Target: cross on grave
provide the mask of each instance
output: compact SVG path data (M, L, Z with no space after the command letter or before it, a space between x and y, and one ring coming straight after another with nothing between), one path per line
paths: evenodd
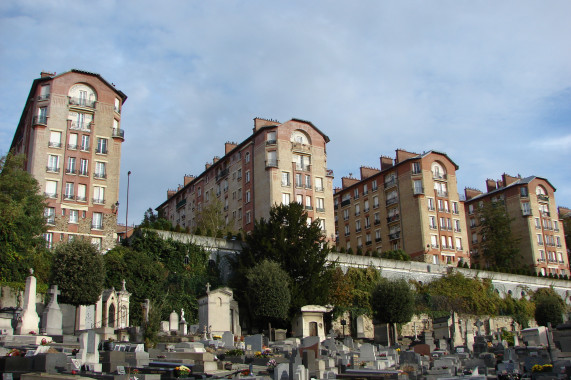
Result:
M125 287L126 282L124 278L122 281L122 290L125 291L126 289L126 285Z
M50 303L58 304L57 303L57 296L60 295L61 291L58 290L58 285L53 285L49 288L48 293L50 296Z
M475 324L476 325L478 329L477 332L478 336L482 335L481 334L481 326L485 323L481 322L483 321L477 320Z
M206 293L209 294L210 292L210 287L211 287L210 283L207 283L206 286Z
M413 322L414 334L414 341L419 341L417 334L416 322Z

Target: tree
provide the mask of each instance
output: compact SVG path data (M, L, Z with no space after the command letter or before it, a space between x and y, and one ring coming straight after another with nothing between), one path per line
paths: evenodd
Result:
M406 323L410 321L414 313L415 307L415 296L410 284L405 279L391 280L382 278L373 292L372 297L372 301L374 316L381 322L387 323L394 327L394 323ZM397 341L394 336L392 341ZM395 330L392 328L391 333Z
M228 230L223 214L223 204L217 197L209 203L203 206L202 209L198 211L196 216L197 230L209 232L208 236L223 236ZM233 225L233 222L228 224L228 226Z
M47 282L49 275L49 267L51 263L51 258L46 248L46 243L42 236L46 229L44 214L45 200L44 196L40 194L40 189L38 183L33 176L24 170L24 156L20 155L16 156L10 153L0 159L0 281L24 281L31 266L35 269L36 276L42 282Z
M549 322L554 327L563 322L563 314L566 309L565 301L551 288L541 288L533 293L532 298L536 305L535 312L535 318L538 325L547 326Z
M91 305L97 302L103 290L105 275L103 257L98 252L96 247L87 241L77 239L70 242L57 245L55 249L54 263L52 269L52 274L51 283L58 285L61 292L61 302L76 306L83 305Z
M327 255L330 251L318 221L307 224L308 216L301 204L297 203L292 203L288 205L276 205L271 208L268 220L263 218L255 222L253 232L246 236L246 245L235 263L235 271L234 286L237 296L243 300L246 298L243 280L248 270L264 259L268 259L277 263L287 272L292 281L291 292L290 318L298 313L301 307L308 304L326 304L328 297Z
M514 220L508 216L506 208L502 200L497 202L487 203L480 207L477 214L480 221L480 232L482 235L482 241L480 245L483 255L489 263L501 268L512 268L521 266L519 260L519 240L514 237L511 230L511 222Z
M148 228L160 230L165 230L169 231L173 229L172 224L160 214L157 215L150 207L144 214L143 220L139 227L142 228Z
M286 272L276 263L268 260L264 260L260 263L248 270L246 277L248 282L249 307L251 308L253 316L260 322L265 321L269 322L278 326L283 324L287 320L291 297L289 289L291 280Z
M411 261L411 259L409 255L401 249L397 249L399 250L391 250L381 253L380 257L394 260L405 261Z

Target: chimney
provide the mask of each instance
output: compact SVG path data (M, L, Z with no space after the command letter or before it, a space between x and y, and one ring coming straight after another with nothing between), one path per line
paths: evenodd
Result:
M193 181L196 177L192 175L185 175L184 178L184 186L188 185L189 183Z
M276 120L266 119L256 117L255 119L254 117L254 133L260 129L267 126L275 126L280 123Z
M42 71L40 75L42 75L39 77L43 78L46 77L50 77L55 76L55 73L51 73L46 71Z
M227 154L235 148L237 147L237 144L233 142L226 142L225 145L225 155Z
M465 191L465 194L466 200L469 200L475 197L483 194L480 190L466 187L464 191Z
M380 173L380 170L378 169L362 166L360 168L360 174L361 180L368 178L376 174Z
M213 164L217 163L220 159L220 157L216 156L214 157L213 158L213 162L212 162Z
M509 174L504 173L502 176L503 184L504 187L509 185L519 180L520 178L508 175Z
M175 190L167 190L167 199L170 199L176 192Z
M342 188L344 189L353 185L359 182L359 180L355 178L347 177L342 177Z
M419 154L406 151L401 149L397 149L396 152L396 157L395 164L397 164L407 159L412 158L419 156Z
M387 156L381 156L380 158L381 170L384 170L389 168L393 166L393 159Z
M491 179L487 179L486 182L486 191L489 192L493 191L500 187L498 183L495 180Z
M212 165L211 163L207 162L205 165L205 170L208 170Z

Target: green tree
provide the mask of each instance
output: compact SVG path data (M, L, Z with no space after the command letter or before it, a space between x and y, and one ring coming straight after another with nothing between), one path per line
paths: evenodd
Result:
M155 213L152 208L149 208L144 214L143 220L139 227L142 228L148 228L160 230L164 230L169 231L173 229L172 224L160 214Z
M566 309L565 301L551 288L540 288L532 294L532 299L535 303L535 318L538 325L547 326L549 322L554 327L563 322L563 314Z
M8 154L0 159L0 281L24 281L30 267L34 267L36 276L40 282L47 282L49 275L51 256L47 251L42 235L46 230L44 215L45 199L40 193L39 185L35 178L24 169L24 156Z
M67 243L61 243L55 247L54 263L52 269L52 273L51 284L57 284L61 292L60 302L76 306L94 304L102 294L105 276L103 257L97 251L96 247L88 242L78 239Z
M248 283L249 308L251 308L253 316L260 322L269 322L277 326L285 327L284 324L288 317L288 313L290 304L290 293L289 288L291 281L287 273L281 268L279 264L268 260L264 260L247 271L246 276Z
M483 255L489 263L501 268L514 268L520 266L519 257L519 240L512 235L511 226L513 219L508 216L504 201L497 201L499 202L486 203L478 210L477 216L480 221L480 232L482 236L481 249Z
M244 300L246 296L242 280L248 270L264 259L276 262L287 272L292 281L291 290L290 318L298 313L301 307L308 304L325 304L328 299L328 293L327 256L330 251L318 221L307 224L308 215L300 203L292 203L288 205L276 205L271 208L269 218L256 221L252 233L246 236L246 244L242 252L237 258L235 265L234 289L238 298Z
M411 261L410 257L407 253L400 249L396 250L391 250L381 253L380 257L394 260L405 261Z
M200 231L208 231L208 236L217 237L222 236L228 232L228 227L233 225L233 221L227 225L226 224L223 212L223 204L219 198L216 198L201 208L197 213L196 219L197 227Z
M415 311L415 294L409 283L405 279L391 280L382 278L374 290L372 296L372 302L374 315L377 320L381 322L390 324L392 326L397 323L406 323L410 321ZM392 341L397 341L394 336Z

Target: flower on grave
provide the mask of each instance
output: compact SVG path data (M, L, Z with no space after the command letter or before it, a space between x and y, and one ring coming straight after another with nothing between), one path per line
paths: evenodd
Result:
M270 359L267 363L267 365L266 363L268 369L274 369L277 365L277 363L275 359Z
M222 336L220 335L213 335L213 339L216 340L221 340L222 338Z
M135 369L137 368L131 370L132 375L133 374L138 374L140 373L139 369Z
M549 364L541 365L537 364L532 367L532 372L552 372L553 368L553 365Z
M401 349L399 348L397 348L396 351L400 353Z
M29 334L32 335L36 335L38 334L34 331L30 331Z
M250 375L250 371L249 369L245 369L241 371L240 374L244 376L248 376Z
M16 356L21 356L22 354L23 353L19 350L15 348L11 350L10 350L8 354L6 355L9 356L13 357Z
M47 339L46 338L42 338L41 343L41 345L47 345L48 343Z
M191 371L190 368L187 367L183 365L177 367L175 367L174 372L175 377L185 377L189 375Z
M363 361L359 363L360 367L365 367L366 366L366 362L364 361Z

